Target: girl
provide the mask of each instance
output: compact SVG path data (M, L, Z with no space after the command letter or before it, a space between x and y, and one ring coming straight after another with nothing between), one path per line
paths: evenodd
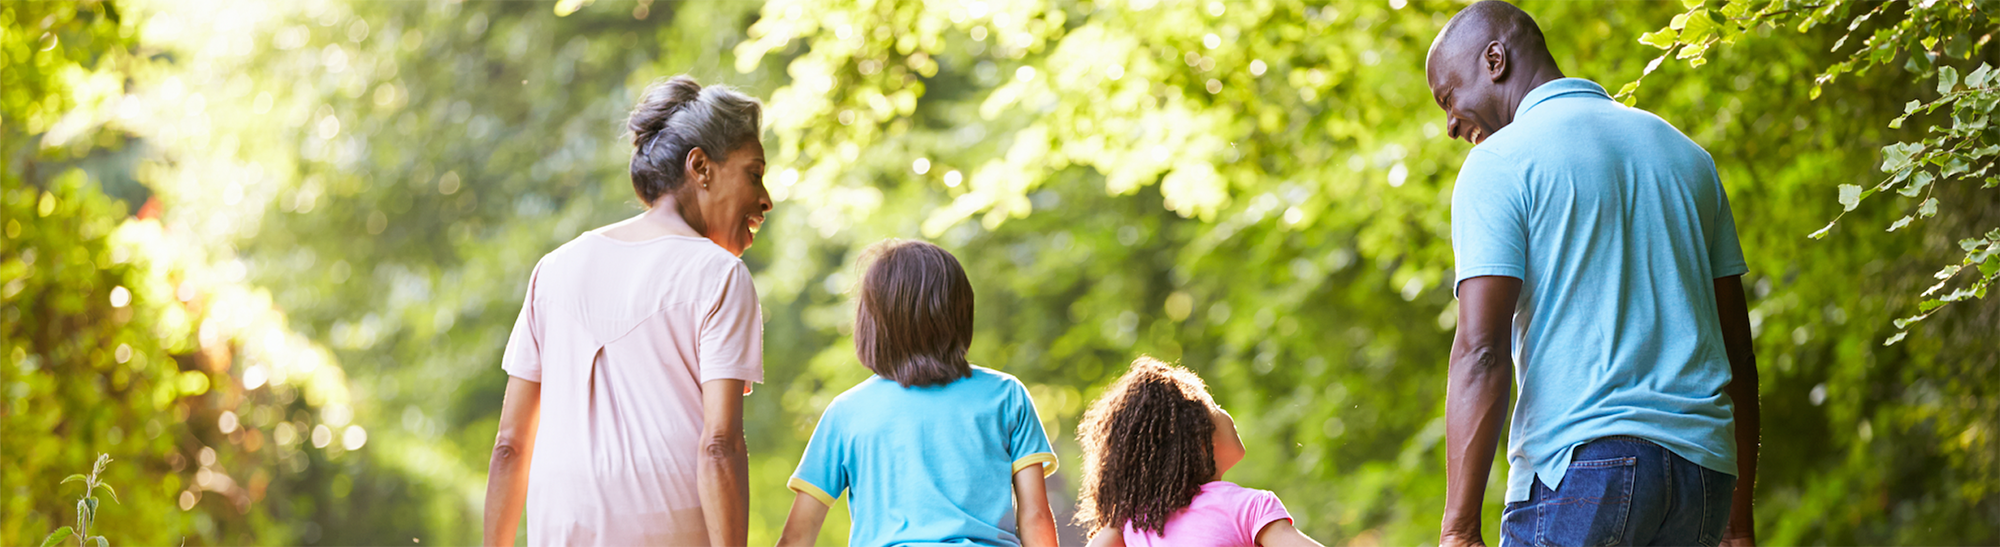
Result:
M1075 520L1092 529L1091 547L1156 546L1211 547L1269 547L1320 546L1295 528L1281 501L1271 492L1244 488L1220 479L1225 472L1244 457L1245 449L1230 416L1212 401L1202 380L1191 371L1143 356L1087 410L1077 431L1085 453L1084 483Z
M993 546L1056 546L1056 529L1045 491L1045 479L1057 463L1025 387L1011 375L967 363L965 356L973 331L973 293L964 272L952 254L926 242L890 240L872 247L864 256L875 258L861 281L854 331L857 357L875 375L834 399L826 409L788 486L797 493L778 545L813 545L829 508L844 491L849 497L852 524L849 546L970 544Z

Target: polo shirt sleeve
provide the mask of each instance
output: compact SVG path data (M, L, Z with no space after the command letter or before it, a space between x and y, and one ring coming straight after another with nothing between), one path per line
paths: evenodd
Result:
M761 310L751 276L746 266L739 261L724 276L716 300L701 323L697 351L701 382L723 379L743 380L750 384L763 382L762 352L763 338Z
M1746 260L1741 249L1737 231L1727 194L1717 177L1715 181L1718 209L1714 215L1713 229L1709 230L1707 245L1713 278L1720 278L1741 275L1748 272Z
M541 382L541 346L543 338L540 318L536 310L536 284L539 274L540 264L538 263L532 273L519 315L505 347L502 359L502 369L510 375L532 382Z
M849 486L850 453L839 431L840 424L831 406L817 424L801 459L798 467L786 485L793 491L811 496L829 507L833 506L835 501Z
M1012 472L1016 473L1033 465L1043 465L1044 477L1051 475L1057 470L1058 462L1049 443L1030 394L1020 382L1009 379L1009 404L1005 407L1009 415L1005 422L1009 424L1008 441L1010 456L1013 460Z
M1451 211L1451 230L1456 276L1453 289L1457 295L1457 284L1469 278L1484 276L1502 276L1524 279L1528 261L1529 215L1528 199L1525 183L1510 162L1489 151L1476 148L1469 155L1461 168L1453 193Z

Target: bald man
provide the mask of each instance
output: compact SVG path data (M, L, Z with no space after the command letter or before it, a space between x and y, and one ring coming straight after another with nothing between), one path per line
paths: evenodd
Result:
M1512 415L1501 545L1753 545L1751 506L1758 440L1757 376L1740 276L1747 271L1726 195L1708 153L1653 114L1619 105L1597 83L1563 76L1532 17L1508 3L1492 0L1472 5L1454 17L1436 39L1426 59L1426 75L1435 99L1448 116L1448 134L1475 144L1461 168L1450 210L1460 315L1448 375L1447 422L1448 482L1441 545L1484 545L1480 509L1512 383L1520 397Z

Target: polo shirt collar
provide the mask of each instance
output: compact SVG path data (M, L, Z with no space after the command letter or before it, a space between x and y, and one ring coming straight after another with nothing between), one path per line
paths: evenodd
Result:
M1610 101L1610 97L1603 87L1592 81L1581 78L1561 78L1544 83L1531 91L1520 103L1515 114L1515 118L1519 118L1535 106L1550 99L1560 96L1574 94L1590 94Z

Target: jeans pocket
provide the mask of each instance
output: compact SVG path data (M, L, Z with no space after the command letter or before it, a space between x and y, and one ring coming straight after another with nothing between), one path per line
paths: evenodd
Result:
M1625 457L1599 460L1577 461L1569 466L1559 487L1542 503L1537 530L1537 544L1550 547L1600 547L1624 544L1626 537L1626 523L1630 508L1637 457Z

